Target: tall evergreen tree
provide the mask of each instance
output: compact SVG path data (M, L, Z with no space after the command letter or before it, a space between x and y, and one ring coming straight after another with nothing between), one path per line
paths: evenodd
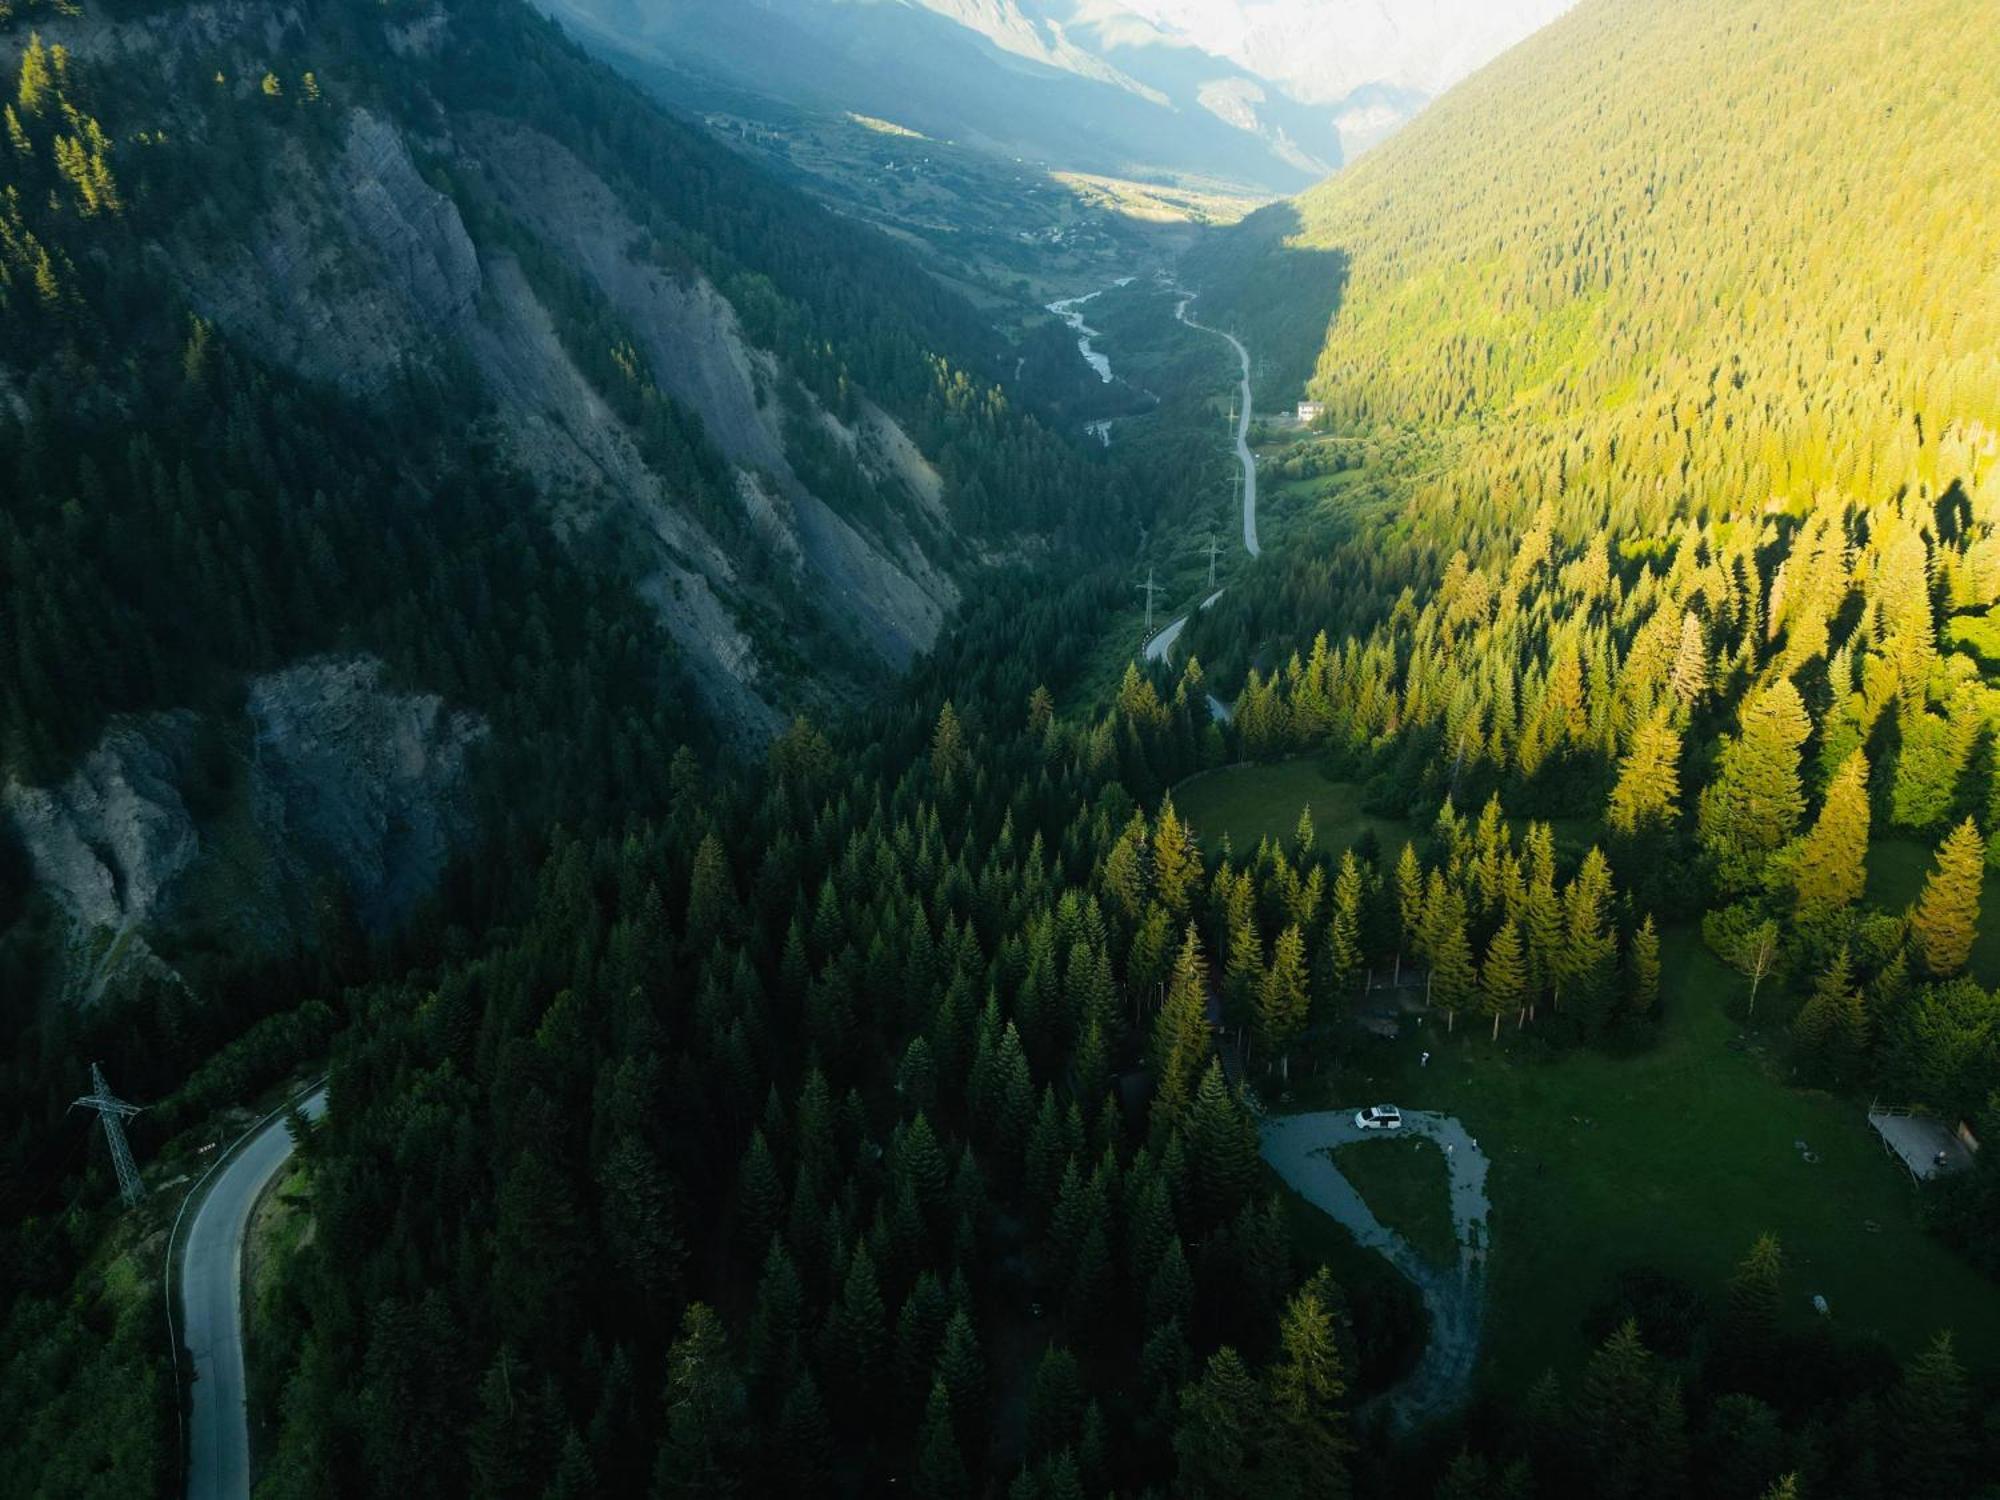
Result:
M1868 762L1858 747L1848 756L1830 782L1821 812L1803 841L1794 868L1794 884L1801 910L1809 912L1831 910L1848 906L1861 897L1866 881L1865 862L1870 826L1870 812L1867 788Z
M1666 713L1657 713L1643 722L1634 733L1630 747L1620 764L1618 778L1611 792L1606 822L1613 831L1630 835L1651 827L1670 825L1678 813L1680 737Z
M1271 964L1260 980L1257 1009L1259 1034L1268 1058L1275 1053L1288 1084L1290 1050L1306 1029L1310 1005L1306 969L1305 941L1297 924L1287 926L1277 939Z
M1348 1493L1347 1459L1351 1449L1342 1402L1347 1392L1333 1314L1334 1290L1329 1273L1323 1267L1289 1300L1280 1323L1278 1356L1270 1374L1271 1462L1279 1493L1336 1500Z
M1740 734L1724 741L1716 777L1700 798L1700 838L1726 884L1739 890L1753 884L1769 857L1791 837L1805 808L1800 778L1800 750L1811 731L1811 721L1795 687L1782 678L1749 699L1739 716Z
M1180 1119L1211 1056L1212 1044L1207 1009L1207 975L1197 934L1192 922L1186 928L1181 948L1153 1032L1153 1054L1157 1082L1153 1109L1156 1120L1171 1123Z
M1911 932L1919 956L1930 973L1940 976L1953 975L1965 965L1977 935L1980 896L1984 874L1984 845L1975 822L1969 816L1949 834L1937 852L1936 863L1910 916Z
M1511 921L1503 921L1491 939L1480 974L1480 1013L1492 1021L1491 1039L1497 1041L1501 1020L1510 1013L1520 1013L1525 1006L1527 995L1527 968L1517 926Z

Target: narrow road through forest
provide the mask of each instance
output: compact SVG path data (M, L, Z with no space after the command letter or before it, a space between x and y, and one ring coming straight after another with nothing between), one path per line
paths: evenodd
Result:
M1242 474L1242 539L1246 552L1253 558L1261 554L1257 528L1257 475L1255 458L1246 441L1252 417L1251 369L1249 351L1233 334L1205 325L1189 316L1188 309L1198 294L1182 291L1175 317L1187 326L1225 339L1236 352L1241 369L1239 414L1233 440ZM1143 647L1143 659L1149 662L1164 662L1191 617L1183 614L1149 639ZM1207 609L1222 595L1219 589L1202 602L1199 608Z
M293 1144L283 1111L268 1118L219 1170L195 1214L183 1250L180 1285L185 1324L181 1339L191 1353L193 1366L187 1492L191 1500L249 1500L250 1466L242 1308L243 1252L251 1215L261 1194L292 1154ZM322 1087L299 1102L308 1119L318 1119L325 1111L326 1091Z
M1364 1131L1355 1124L1351 1110L1268 1117L1261 1125L1261 1154L1291 1188L1344 1226L1362 1246L1377 1251L1418 1288L1430 1319L1429 1336L1420 1360L1407 1377L1363 1408L1385 1410L1396 1427L1405 1431L1459 1409L1469 1393L1480 1344L1489 1235L1485 1156L1457 1119L1428 1111L1403 1111L1404 1129L1395 1133ZM1453 1224L1460 1252L1456 1268L1439 1268L1420 1255L1401 1234L1383 1225L1331 1158L1331 1148L1352 1142L1381 1141L1412 1134L1428 1136L1444 1151Z

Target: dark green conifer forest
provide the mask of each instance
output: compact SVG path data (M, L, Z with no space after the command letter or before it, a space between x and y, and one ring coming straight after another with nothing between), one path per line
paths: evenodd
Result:
M1588 0L1333 181L1196 250L1209 315L1269 352L1258 401L1311 391L1325 417L1260 448L1274 528L1163 663L1134 660L1132 540L1209 527L1233 458L1213 443L1212 391L1173 390L1108 453L1062 436L979 311L880 235L798 198L595 64L517 0L448 0L448 60L409 47L420 7L304 5L261 73L152 81L105 49L45 42L73 6L0 0L0 768L20 786L58 785L128 716L185 708L227 725L255 673L356 650L491 725L471 773L477 835L402 924L369 928L335 884L315 894L315 928L273 952L161 938L174 973L85 1007L59 1003L67 930L10 824L0 833L0 1494L179 1494L181 1369L160 1333L168 1171L194 1173L223 1116L327 1078L253 1287L249 1409L258 1498L918 1495L920 1500L1406 1496L1888 1500L2000 1494L2000 1096L2000 650L2000 279L1998 31L1977 0L1882 8L1825 0ZM518 265L564 351L679 508L721 540L744 633L798 668L774 734L742 737L703 714L695 662L650 606L625 534L548 500L451 341L372 392L310 379L197 314L163 247L227 238L273 182L271 159L333 160L340 111L367 107L420 141L508 121L546 133L634 205L651 271L719 289L796 437L786 459L838 517L947 559L960 600L934 645L885 673L765 548L734 461L642 348L592 267L537 231L469 149L420 162L486 260ZM1441 1330L1416 1283L1287 1189L1259 1152L1270 1116L1364 1102L1393 1055L1369 1033L1389 973L1441 1074L1501 1064L1520 1095L1580 1060L1616 1079L1666 1048L1698 962L1733 1056L1687 1063L1691 1083L1749 1051L1771 1098L1914 1106L1986 1142L1973 1165L1899 1197L1968 1275L1964 1329L1864 1327L1810 1311L1824 1272L1770 1225L1713 1214L1695 1186L1645 1213L1705 1224L1733 1271L1655 1262L1644 1216L1582 1327L1479 1352L1466 1403L1411 1431L1393 1417ZM1352 798L1253 842L1188 812L1214 778L1306 763ZM98 1140L64 1112L92 1059L151 1108L130 1127L156 1191L124 1216ZM1497 1188L1476 1260L1486 1289L1535 1228L1505 1195L1554 1145L1487 1134ZM841 437L889 413L940 479L937 506L918 506ZM216 808L246 776L223 728L200 757ZM118 0L107 26L178 25L179 4Z

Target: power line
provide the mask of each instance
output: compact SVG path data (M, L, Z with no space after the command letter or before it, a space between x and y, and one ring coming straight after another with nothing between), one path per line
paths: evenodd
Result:
M139 1113L141 1109L112 1095L99 1064L93 1063L91 1069L92 1093L74 1100L71 1108L82 1107L94 1110L102 1122L118 1179L120 1194L127 1207L136 1207L144 1198L145 1190L124 1132L123 1120Z
M1149 633L1152 628L1154 616L1154 598L1157 593L1163 591L1166 586L1158 585L1154 582L1154 570L1150 567L1146 584L1134 586L1146 593L1147 607L1145 628Z

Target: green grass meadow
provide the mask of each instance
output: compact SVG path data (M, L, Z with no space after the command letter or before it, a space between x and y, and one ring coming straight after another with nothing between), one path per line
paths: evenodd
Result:
M1421 1136L1388 1136L1346 1143L1333 1149L1333 1163L1355 1188L1384 1227L1399 1233L1424 1260L1442 1270L1458 1263L1458 1243L1451 1216L1448 1172L1443 1154L1435 1143Z
M1902 1357L1916 1352L1938 1328L1954 1328L1961 1357L1975 1369L2000 1370L2000 1290L1919 1225L1917 1189L1866 1124L1864 1101L1792 1086L1784 1074L1784 1035L1749 1031L1736 1018L1747 982L1708 953L1691 926L1663 931L1663 1019L1653 1046L1625 1056L1582 1048L1545 1056L1509 1030L1494 1045L1485 1026L1407 1028L1401 1041L1364 1040L1336 1066L1294 1075L1298 1110L1385 1101L1458 1115L1490 1156L1492 1213L1486 1376L1517 1388L1550 1366L1571 1378L1588 1358L1585 1318L1621 1271L1649 1266L1684 1280L1718 1304L1731 1271L1758 1234L1771 1230L1784 1244L1784 1315L1799 1327L1813 1322L1812 1295L1824 1295L1841 1333L1882 1339ZM1337 848L1372 829L1387 852L1410 834L1406 823L1361 812L1359 786L1330 779L1313 759L1211 771L1176 788L1175 803L1211 852L1226 832L1240 852L1264 836L1289 839L1302 806L1311 805L1320 844ZM1885 839L1870 850L1868 898L1894 910L1914 898L1932 861L1923 840ZM1393 1156L1361 1157L1340 1162L1371 1178L1357 1184L1388 1223L1429 1213L1423 1168L1397 1173ZM1988 878L1973 968L1985 984L2000 982L2000 881ZM1559 841L1578 846L1591 835L1587 820L1558 827ZM1449 1217L1440 1187L1435 1212Z
M1376 1099L1458 1115L1489 1156L1492 1208L1487 1370L1498 1383L1516 1387L1549 1366L1573 1375L1590 1351L1581 1325L1621 1270L1647 1266L1668 1272L1718 1300L1733 1267L1760 1232L1776 1232L1785 1248L1785 1316L1802 1326L1812 1320L1811 1296L1826 1296L1836 1325L1848 1335L1879 1337L1907 1357L1942 1326L1956 1329L1960 1354L1976 1367L2000 1366L2000 1291L1918 1224L1916 1188L1868 1127L1860 1102L1785 1084L1754 1037L1746 1037L1724 1007L1745 982L1717 962L1688 928L1663 933L1664 1024L1653 1048L1627 1057L1578 1048L1549 1058L1523 1059L1505 1033L1497 1046L1476 1026L1449 1037L1429 1024L1395 1042L1369 1042L1322 1087L1321 1106ZM1809 1163L1793 1143L1800 1139L1818 1159Z

